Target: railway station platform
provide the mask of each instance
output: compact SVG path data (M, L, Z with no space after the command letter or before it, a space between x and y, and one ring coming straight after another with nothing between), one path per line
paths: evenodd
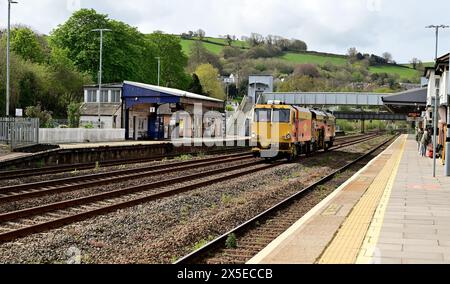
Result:
M386 150L344 184L251 260L248 264L430 264L450 264L450 177L444 177L444 168L438 162L437 177L432 178L432 159L419 157L415 137L404 135L399 138Z
M246 141L250 139L249 137L234 137L220 138L212 138L208 139L204 138L194 139L178 139L163 141L121 141L117 142L95 143L83 143L65 144L61 144L58 146L62 149L76 149L95 148L110 147L135 146L140 145L144 146L151 145L174 144L194 144L217 143L223 143L237 141Z

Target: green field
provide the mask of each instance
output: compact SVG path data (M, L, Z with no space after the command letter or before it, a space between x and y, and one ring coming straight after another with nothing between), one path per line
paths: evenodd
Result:
M211 52L217 55L219 55L221 52L223 48L224 47L219 45L203 42L204 47ZM181 39L181 44L183 51L187 56L188 54L189 56L191 47L194 43L194 40L187 40Z
M423 63L424 67L433 67L435 63L433 62L427 62ZM400 64L403 66L410 67L408 68L413 68L412 64Z
M207 41L208 41L222 45L227 46L228 44L227 40L226 39L218 38L212 38L208 37L204 39ZM244 41L237 40L232 42L232 46L234 47L243 48L249 48L249 44L248 43Z
M400 76L401 77L399 78L412 80L418 77L416 76L421 73L420 72L411 68L400 67L388 65L384 66L375 66L369 67L369 71L373 73L385 73L394 75L396 74Z
M329 62L335 65L342 65L347 63L347 59L343 57L322 54L300 53L287 52L280 58L286 61L297 64L304 64L308 63L317 65ZM403 79L413 80L417 78L417 74L421 72L412 69L411 64L404 64L400 66L384 65L386 66L373 66L369 68L370 72L375 73L379 73L398 74ZM206 37L205 40L210 42L202 42L206 49L215 54L219 55L227 44L226 39ZM181 43L183 51L186 55L190 55L190 49L195 40L187 40L181 39ZM249 48L248 43L241 41L234 41L232 45L236 47L245 48ZM425 66L432 66L432 63L425 63Z
M345 58L332 56L320 55L313 54L299 53L293 53L289 52L282 56L283 59L293 63L302 64L308 63L321 65L327 63L325 62L329 62L336 65L342 65L346 63L347 59Z
M215 54L218 55L220 54L224 47L228 45L228 44L225 39L215 38L205 38L205 41L202 42L206 49ZM193 45L195 40L189 40L181 39L181 43L183 50L183 52L187 55L189 55L191 46ZM234 41L231 46L242 48L248 48L248 44L246 42L240 41ZM206 41L210 41L208 42L204 42Z

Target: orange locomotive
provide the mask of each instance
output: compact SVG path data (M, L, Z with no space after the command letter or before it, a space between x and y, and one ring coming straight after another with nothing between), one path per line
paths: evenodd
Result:
M336 135L336 119L331 113L313 109L304 108L296 106L284 105L279 102L272 101L265 105L256 105L252 131L252 142L254 146L253 151L256 156L267 158L271 158L282 155L287 157L289 160L293 160L302 154L307 154L322 149L326 150L333 146Z

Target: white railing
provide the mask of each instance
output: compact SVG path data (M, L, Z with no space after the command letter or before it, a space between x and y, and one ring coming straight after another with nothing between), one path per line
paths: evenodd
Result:
M13 149L26 146L30 146L34 145L39 144L39 119L33 118L0 118L0 143L8 145Z

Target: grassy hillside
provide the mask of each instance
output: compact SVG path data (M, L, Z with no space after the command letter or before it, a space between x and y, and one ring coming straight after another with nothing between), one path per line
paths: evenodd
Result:
M369 67L369 71L373 73L385 73L394 75L395 74L399 75L401 79L411 79L409 80L416 78L417 76L420 72L411 68L398 66L388 65L384 66L373 66Z
M229 45L225 39L217 38L211 38L207 37L203 42L204 45L206 49L207 49L211 52L217 55L219 55L224 47ZM191 46L194 44L195 40L189 40L181 39L181 44L185 53L185 54L189 55ZM241 41L233 41L232 46L240 48L249 48L248 43Z
M330 62L336 65L341 65L346 64L347 60L345 57L331 54L299 53L288 52L279 58L286 61L297 64L304 64L308 63L317 65L327 63L325 62ZM400 76L401 79L414 80L420 72L413 69L411 64L404 64L399 66L388 65L382 66L372 66L369 70L373 73L381 73L396 74ZM224 47L228 45L225 39L208 37L203 41L204 46L211 52L219 56ZM191 47L195 40L187 40L181 39L181 44L185 54L189 55ZM233 46L241 48L249 48L248 43L241 41L234 41L232 45ZM425 66L432 66L432 63L425 63Z
M432 67L436 64L433 62L424 62L423 65L425 67ZM413 65L411 64L401 64L401 65L409 68L413 68Z
M290 62L292 62L298 64L303 64L307 63L316 64L323 64L327 62L330 62L336 65L341 65L346 63L347 59L342 57L326 55L315 54L301 53L295 53L289 52L282 56L281 58Z

